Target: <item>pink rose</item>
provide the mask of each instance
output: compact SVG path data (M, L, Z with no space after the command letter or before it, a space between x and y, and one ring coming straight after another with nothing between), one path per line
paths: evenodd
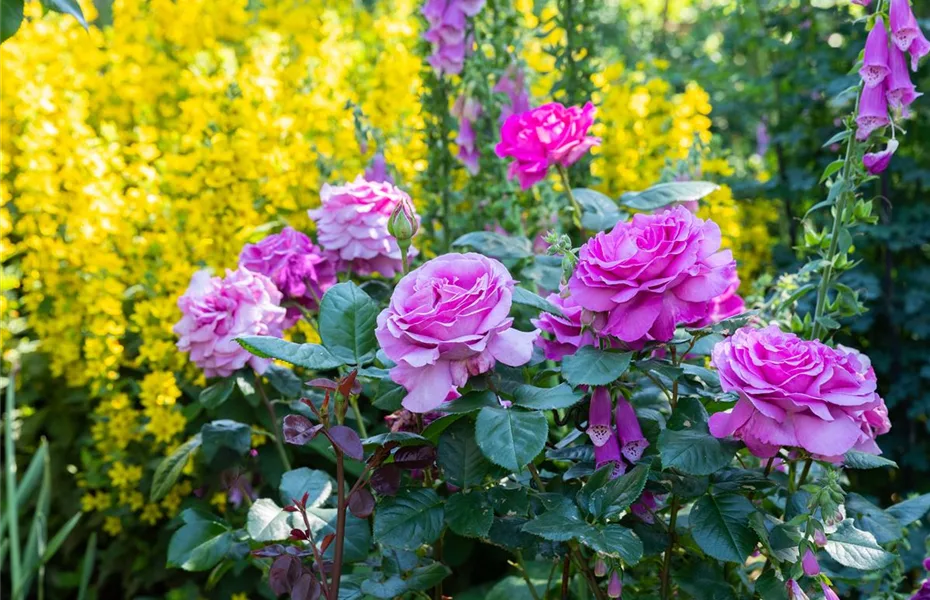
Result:
M537 331L523 332L512 328L512 319L509 315L515 283L507 270L500 262L475 253L453 254L438 256L404 276L395 288L388 307L378 315L376 334L381 347L387 356L397 364L391 371L391 379L408 390L402 406L413 412L426 412L438 407L473 375L484 373L492 369L498 360L509 366L519 366L530 360Z
M631 221L618 223L610 232L600 232L580 248L578 263L568 285L575 303L588 310L606 314L606 323L599 333L614 336L632 346L640 346L647 340L667 341L672 338L677 324L695 323L708 317L713 299L724 293L730 285L730 274L735 265L730 250L719 251L721 241L720 230L715 223L697 218L684 207L677 206L657 214L637 214Z
M185 294L179 298L178 305L184 315L172 330L180 337L177 346L183 352L189 352L191 360L204 370L206 377L227 377L248 363L259 373L263 373L271 361L254 356L235 342L236 338L250 335L281 336L286 312L280 305L282 294L268 277L241 267L234 271L227 269L225 278L211 277L209 271L203 270L195 273Z
M389 182L375 182L366 180L360 176L354 182L341 186L324 185L321 190L321 208L308 211L310 216L317 224L319 244L328 252L332 253L356 274L369 275L377 272L386 277L392 277L402 269L400 250L395 240L389 233L387 227L388 220L395 206L404 200L412 203L407 194ZM410 256L416 256L416 250L411 247Z
M324 256L322 251L304 234L286 226L280 233L269 235L256 244L246 244L239 257L239 265L255 273L260 273L269 277L286 299L297 301L309 308L314 308L325 291L336 282L334 265ZM288 309L288 326L299 320L301 314L298 308L292 307Z
M581 346L600 345L600 341L595 332L601 326L605 320L602 315L597 315L578 306L571 296L564 297L560 294L550 294L546 299L552 304L560 309L564 316L560 317L547 313L541 313L539 318L531 322L543 332L550 334L550 339L540 336L536 342L544 351L546 358L550 360L560 361L564 356L574 354Z
M744 441L751 452L760 457L773 457L781 447L801 448L815 456L828 460L837 460L851 449L880 454L874 438L890 429L886 406L876 391L876 377L867 357L855 350L841 346L832 348L819 341L806 341L773 325L762 329L741 328L714 347L711 363L718 369L722 389L738 393L739 398L732 410L712 415L709 425L711 433L717 437L733 436Z
M690 324L694 327L706 327L720 322L726 319L744 312L746 308L744 300L737 293L740 284L740 280L738 276L735 263L734 263L728 274L729 285L723 293L712 300L710 306L707 316L695 323Z
M557 165L567 167L574 163L592 147L601 143L600 139L586 135L593 123L596 109L590 102L583 107L566 107L559 103L552 102L526 112L511 115L504 123L501 129L501 140L494 149L500 158L513 157L508 174L509 179L518 178L522 189L528 189L537 182L544 179L550 166Z

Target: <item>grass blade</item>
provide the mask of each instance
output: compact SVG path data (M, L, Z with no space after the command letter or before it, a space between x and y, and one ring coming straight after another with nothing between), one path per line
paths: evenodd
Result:
M22 577L19 542L17 504L18 506L15 455L15 447L13 437L13 418L15 403L15 371L11 371L8 380L5 407L4 430L4 441L6 488L7 527L9 534L10 572L10 581L14 590L18 590L22 583ZM14 591L13 599L17 598Z
M93 532L88 541L81 573L81 581L78 596L78 600L85 600L87 595L91 577L93 571L97 546L97 533Z
M47 540L47 531L52 488L50 460L47 452L43 455L41 485L35 509L35 513L23 557L21 589L14 587L14 599L18 595L24 598L31 587L33 577L39 572L41 580L44 573L43 565L40 559L45 552Z
M79 511L66 524L62 526L48 544L41 559L43 564L51 560L51 559L77 525L82 515Z

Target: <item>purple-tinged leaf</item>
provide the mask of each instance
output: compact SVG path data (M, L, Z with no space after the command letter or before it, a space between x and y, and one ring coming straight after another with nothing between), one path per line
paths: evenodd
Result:
M283 432L285 441L288 443L301 446L310 442L323 428L323 424L318 424L314 425L310 420L303 416L294 414L288 414L283 421Z
M288 555L282 555L274 561L269 572L269 585L274 593L278 596L291 591L294 585L300 577L302 572L301 562L295 557Z
M274 544L256 549L251 552L252 555L258 557L277 557L285 553L286 551L285 547L280 544Z
M423 446L412 446L399 448L394 455L394 464L399 468L408 470L417 469L422 469L430 466L435 462L436 456L436 451L434 447L425 445Z
M363 445L357 433L349 427L343 426L333 426L326 432L333 445L350 458L361 461L364 457Z
M382 496L394 496L398 491L400 486L401 472L399 468L392 464L388 464L377 469L373 472L369 480L369 484L376 493Z
M317 378L306 382L306 386L313 388L324 389L333 391L337 389L338 385L336 381L330 379L324 378Z
M320 598L321 592L321 587L319 582L313 576L310 572L305 571L296 582L291 591L291 600L316 600Z
M366 488L361 487L351 494L348 500L348 506L352 515L361 519L364 519L371 515L375 506L375 500L371 493Z

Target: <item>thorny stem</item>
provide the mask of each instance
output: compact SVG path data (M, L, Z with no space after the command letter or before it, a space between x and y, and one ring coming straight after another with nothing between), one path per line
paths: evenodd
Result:
M562 183L569 200L572 207L573 213L572 219L576 227L581 231L583 230L581 223L582 209L573 195L569 180L567 171L565 167L561 165L557 165L557 169L559 173Z
M678 496L673 496L671 506L668 536L669 540L664 559L661 574L661 596L662 600L667 600L671 598L670 591L670 581L671 561L676 539L676 529L678 512L680 507Z
M326 597L331 600L337 600L330 595L323 559L315 543L305 506L299 506L299 510L303 518L309 543L314 555L314 558L320 569L320 576L321 586Z
M515 553L517 561L517 565L532 597L536 600L541 600L532 582L526 569L522 554L518 549Z
M292 470L291 464L284 447L281 437L274 407L268 397L261 380L261 375L256 373L255 382L256 380L256 386L263 403L266 407L272 424L272 432L278 452L286 471Z
M337 513L337 520L332 582L331 593L330 600L336 600L339 595L339 591L343 558L346 517L347 505L345 491L344 456L343 452L334 446L336 456L337 484L338 488Z

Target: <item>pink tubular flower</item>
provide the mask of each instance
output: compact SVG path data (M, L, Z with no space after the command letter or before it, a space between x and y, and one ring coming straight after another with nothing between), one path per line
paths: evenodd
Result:
M728 269L728 278L729 284L727 288L723 293L712 300L707 316L696 323L692 324L693 327L706 327L720 322L726 319L742 313L746 310L745 303L742 297L737 294L740 283L735 263L734 263L731 269Z
M824 600L840 600L840 599L836 592L825 583L820 581L821 588L824 595Z
M187 290L177 301L183 315L172 330L180 337L177 346L182 352L189 352L191 360L204 370L206 377L226 377L249 363L258 373L263 373L271 361L256 357L240 346L235 340L241 336L259 335L281 337L286 311L280 305L282 294L266 276L241 267L234 271L227 269L225 278L211 277L209 271L203 270L195 273Z
M912 11L909 0L892 0L889 13L889 17L893 43L903 52L908 52L911 56L911 68L916 72L919 59L930 52L930 43L923 34Z
M621 395L617 397L616 405L615 418L617 431L622 443L622 455L633 465L640 460L645 450L650 445L643 435L634 407Z
M456 141L459 148L457 158L473 176L479 172L479 160L480 156L476 144L474 125L482 111L482 107L476 99L468 97L463 94L456 99L451 112L458 120L459 128Z
M805 553L802 560L802 565L803 571L808 577L812 577L820 573L820 569L819 564L815 555L809 547Z
M613 434L611 421L612 403L609 391L604 387L596 387L592 393L589 410L588 426L586 432L595 447L603 446Z
M632 346L641 345L647 340L669 341L677 324L698 322L708 316L713 299L724 293L730 285L729 275L735 264L729 250L719 251L721 236L719 228L715 223L697 218L684 207L678 206L653 215L636 214L631 221L618 223L609 233L600 232L581 247L578 263L568 285L575 302L583 308L606 314L608 319L599 333L614 336Z
M608 568L606 562L602 558L598 557L595 562L594 571L595 576L602 577L606 575Z
M889 105L900 109L910 105L918 97L924 95L917 92L915 87L911 80L903 52L893 46L890 51L889 62L890 72L886 95Z
M396 241L387 230L388 219L397 204L405 200L411 202L407 194L388 182L371 182L359 176L354 182L340 186L323 185L320 194L322 207L307 212L317 225L319 243L326 251L331 253L355 273L362 275L370 275L377 272L386 277L393 277L401 268L401 254ZM417 252L412 246L408 256L414 256Z
M858 113L856 118L857 126L856 138L861 141L867 139L872 132L886 126L890 123L886 93L887 87L884 81L875 87L864 86L860 97Z
M309 308L313 308L326 290L336 283L335 267L311 241L306 235L291 228L287 227L279 233L270 235L256 244L247 244L240 253L239 265L255 273L260 273L270 278L285 299L297 301ZM287 309L288 315L288 326L300 318L300 309L291 307Z
M607 597L616 599L621 598L622 592L622 582L619 573L616 571L612 571L607 588Z
M732 410L712 415L709 423L711 433L717 437L734 436L744 442L752 453L760 457L772 457L783 447L802 448L818 458L835 461L851 449L880 454L874 438L890 429L884 402L876 391L876 377L867 357L855 350L841 346L833 349L819 341L806 341L791 333L784 333L773 325L762 329L742 328L713 348L711 363L718 370L722 389L738 393L739 398Z
M595 468L600 469L608 464L612 464L611 478L614 479L624 474L626 470L626 465L622 459L620 447L616 434L611 430L606 442L600 446L594 446L595 462Z
M475 253L461 254L452 253L435 258L404 276L394 290L389 305L377 318L376 336L385 354L397 364L391 370L391 378L408 390L402 405L412 412L425 412L439 407L449 394L466 383L469 376L488 372L499 361L510 366L519 366L530 360L537 331L523 332L512 328L513 319L509 317L515 283L507 270L500 262Z
M509 103L501 105L501 109L500 120L502 124L512 115L525 112L530 110L529 95L526 89L524 72L516 65L509 65L498 80L492 90L495 93L501 93L507 96Z
M889 61L888 37L883 18L879 16L868 36L865 46L863 65L860 69L859 73L866 87L877 87L890 74Z
M639 500L631 506L631 512L644 522L652 525L655 521L655 514L660 498L646 489L642 494Z
M378 150L372 158L370 163L364 174L364 179L371 182L385 182L393 184L395 179L389 173L384 154Z
M865 7L869 6L872 0L851 0L852 4L856 4Z
M873 153L866 153L863 157L863 163L870 174L878 174L886 170L890 163L892 156L898 147L898 141L894 139L888 141L886 148L882 151Z
M522 189L529 189L532 185L545 178L549 168L556 165L567 167L575 163L592 147L600 143L599 138L588 136L588 131L593 124L596 108L589 102L583 107L566 107L555 101L526 112L511 115L504 123L501 129L501 140L494 149L500 158L509 157L513 159L508 172L509 179L518 178Z
M579 347L595 345L599 342L593 329L603 324L594 321L594 316L576 304L570 295L564 297L560 294L550 294L546 299L561 310L563 316L559 317L548 313L541 313L539 318L531 321L534 325L544 332L551 334L552 339L546 339L541 336L537 339L537 343L544 351L546 358L550 360L561 361L564 356L574 354ZM590 317L586 322L585 317Z
M788 596L788 600L810 600L806 593L801 588L795 579L789 579L786 583L786 589Z
M484 0L427 0L421 11L430 26L423 37L432 44L433 54L427 59L438 75L449 74L457 74L461 72L471 43L466 37L466 29L468 25L468 18L476 15L484 5Z

